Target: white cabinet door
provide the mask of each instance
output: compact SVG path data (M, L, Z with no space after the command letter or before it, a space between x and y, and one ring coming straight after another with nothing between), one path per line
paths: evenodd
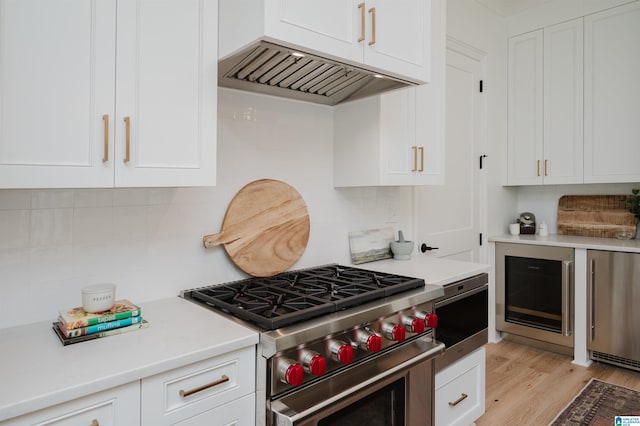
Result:
M424 157L424 148L416 146L415 139L415 89L410 88L393 91L380 95L379 104L380 111L379 115L380 137L380 185L413 185L413 175L425 167L419 160Z
M430 13L433 47L430 52L430 64L433 81L427 85L388 92L380 95L334 106L334 186L376 186L441 185L444 181L445 135L445 96L445 28L446 10L444 2L432 2Z
M439 372L435 376L435 425L465 426L475 423L473 422L485 413L485 348L480 348Z
M120 187L139 186L194 186L215 185L216 154L217 44L217 0L98 0L87 2L68 0L0 0L2 32L0 36L0 188Z
M115 137L115 187L141 186L188 186L215 185L216 173L217 45L217 0L118 0L118 20Z
M112 127L106 127L102 115L108 115L112 123L114 111L115 57L115 25L116 3L110 0L101 0L81 2L70 0L0 0L0 152L0 188L35 188L40 187L111 186L113 182L113 145L109 144L105 152L105 133L111 134Z
M510 38L508 42L508 184L513 185L521 185L542 184L543 130L543 30L533 32Z
M607 182L640 182L640 118L640 50L637 45L640 38L640 2L634 2L585 17L585 105L584 156L585 162L584 183Z
M320 2L316 0L280 0L265 3L266 12L265 23L267 33L271 37L289 42L300 47L311 49L320 54L329 53L333 56L361 63L363 58L362 45L364 40L365 8L364 1L348 0L326 0Z
M544 29L544 139L542 175L545 184L570 184L583 182L583 20L581 18Z
M32 413L2 422L3 426L47 425L64 426L77 426L98 425L103 426L140 425L140 382L136 381L120 386L57 405Z
M430 82L430 76L431 26L431 0L400 0L392 2L385 0L367 0L365 4L366 8L366 38L364 42L364 63L380 69L389 71L399 76L408 76L419 82ZM442 0L432 0L438 4ZM445 5L436 5L441 8Z
M509 39L508 102L508 184L515 185L583 183L583 96L582 19L577 19Z

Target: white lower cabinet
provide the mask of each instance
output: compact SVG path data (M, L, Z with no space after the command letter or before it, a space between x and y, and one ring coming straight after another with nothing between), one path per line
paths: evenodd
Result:
M225 425L254 426L255 419L255 347L252 346L164 372L123 385L1 422L2 426L48 425L63 426L131 426L137 425L150 426L175 425L187 426L206 425Z
M471 425L477 419L484 414L485 408L485 348L480 348L437 373L435 379L435 426Z
M141 394L141 425L151 425L198 424L196 419L215 418L218 423L217 409L227 417L239 416L236 424L253 425L255 416L255 406L253 398L255 387L255 347L250 347L207 360L192 364L142 379ZM241 403L235 412L224 404ZM252 395L251 399L243 398ZM228 424L223 422L215 424Z
M130 383L80 398L2 422L3 426L47 425L66 426L99 426L135 425L140 423L140 381Z

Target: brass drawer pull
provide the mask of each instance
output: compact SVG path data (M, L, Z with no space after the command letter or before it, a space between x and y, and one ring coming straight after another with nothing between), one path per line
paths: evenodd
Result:
M108 113L103 115L104 127L104 145L103 162L107 162L109 158L109 117Z
M413 169L410 171L414 172L418 171L417 162L417 155L418 147L416 146L412 146L413 154Z
M537 160L537 175L539 178L540 174L540 160Z
M88 426L99 426L99 423L97 419L94 419L90 422L92 423Z
M361 10L361 34L359 38L356 41L361 42L365 40L365 5L364 3L360 3L357 8Z
M183 390L179 391L180 396L184 398L201 391L207 389L214 387L221 384L229 381L229 377L225 375L222 375L220 379L218 380L187 391Z
M448 402L449 405L453 407L457 405L468 397L468 395L464 393L462 393L460 398L453 402Z
M376 42L376 8L374 7L368 10L371 15L371 28L372 34L371 39L368 44L370 45L370 46L375 44Z
M131 120L129 116L125 116L127 117L124 117L125 125L125 157L123 161L126 163L130 161L130 134Z
M424 170L424 147L419 147L418 149L420 153L420 167L418 171L421 172L425 171Z

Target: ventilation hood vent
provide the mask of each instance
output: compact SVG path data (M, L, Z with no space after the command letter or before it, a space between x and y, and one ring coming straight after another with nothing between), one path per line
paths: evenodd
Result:
M238 89L334 106L339 103L378 94L386 91L416 85L409 82L358 67L341 63L314 55L305 53L264 41L260 41L219 62L219 86Z

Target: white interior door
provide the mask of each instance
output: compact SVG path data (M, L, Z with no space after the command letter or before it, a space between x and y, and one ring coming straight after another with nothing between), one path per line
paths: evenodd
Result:
M482 125L483 109L482 95L479 91L479 83L481 79L482 57L471 48L468 56L458 52L466 50L458 48L453 50L448 45L446 72L446 149L445 182L444 186L424 187L416 187L416 209L418 244L418 250L422 243L439 249L426 252L430 256L441 257L476 262L480 261L480 233L485 221L485 204L486 192L479 160L484 145Z

